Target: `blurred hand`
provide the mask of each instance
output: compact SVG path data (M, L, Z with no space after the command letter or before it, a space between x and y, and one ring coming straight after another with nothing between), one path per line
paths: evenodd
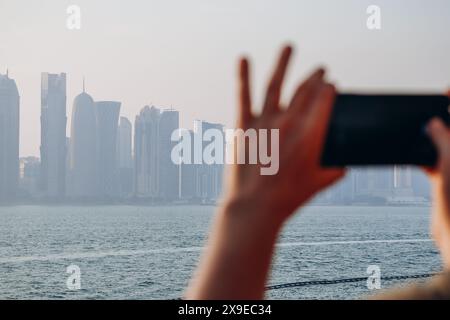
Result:
M240 86L238 127L244 130L251 129L279 129L279 171L274 175L262 175L261 164L235 164L231 166L230 181L224 205L220 207L211 232L208 246L186 295L190 299L242 299L251 300L263 298L276 241L284 221L299 207L319 191L337 180L344 172L340 170L326 170L320 167L320 160L322 149L335 96L335 88L324 81L324 70L318 70L299 86L286 108L280 105L280 98L284 79L292 49L286 46L282 53L268 87L262 113L256 116L252 111L249 75L249 62L244 58L240 63L239 82ZM245 149L241 147L236 151L249 155L250 148ZM273 146L274 140L267 144Z
M320 163L321 154L335 97L335 90L334 86L324 81L324 70L318 69L303 83L296 90L287 106L281 106L280 99L285 75L292 51L291 47L285 47L282 52L266 92L265 100L261 114L255 115L252 111L249 74L249 61L243 58L240 62L239 79L239 112L238 127L246 130L250 128L261 129L279 129L279 170L277 174L272 176L261 175L260 165L233 165L231 175L231 185L229 189L228 201L232 206L237 207L249 214L251 212L259 214L258 218L263 218L262 212L268 213L267 222L282 222L316 193L334 182L345 174L343 170L321 168Z
M438 151L439 157L438 163L436 168L428 171L433 189L433 206L431 230L436 243L440 251L446 269L450 269L450 131L440 119L433 119L428 126L428 131ZM450 98L450 90L449 95Z

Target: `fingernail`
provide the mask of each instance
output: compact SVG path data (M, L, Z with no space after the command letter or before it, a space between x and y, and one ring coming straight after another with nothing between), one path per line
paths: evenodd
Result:
M442 122L441 120L437 118L432 118L434 119L431 119L426 128L427 133L431 133L429 132L436 130L440 130L443 126Z
M323 79L325 75L325 70L322 68L320 68L315 71L314 78L317 80L321 80L323 83Z

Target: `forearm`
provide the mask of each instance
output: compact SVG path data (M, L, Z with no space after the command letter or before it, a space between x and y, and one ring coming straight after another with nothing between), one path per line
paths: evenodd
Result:
M263 214L271 214L275 217L275 213L265 212L243 212L249 210L263 211L264 208L252 208L244 206L234 205L230 202L219 212L214 223L209 243L198 270L196 276L187 293L187 299L263 299L265 284L270 271L271 262L277 237L282 223L267 223L268 220L263 218ZM256 215L262 217L255 219Z

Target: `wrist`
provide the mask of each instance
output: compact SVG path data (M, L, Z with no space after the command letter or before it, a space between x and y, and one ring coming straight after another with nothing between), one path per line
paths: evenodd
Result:
M221 213L228 221L237 223L242 226L250 228L255 231L260 230L264 232L268 232L274 234L278 234L284 222L284 215L281 210L277 211L274 206L270 205L263 200L265 199L240 195L240 196L229 197L225 202Z

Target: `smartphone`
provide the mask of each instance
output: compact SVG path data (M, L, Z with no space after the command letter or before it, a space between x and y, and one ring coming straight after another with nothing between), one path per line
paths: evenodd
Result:
M323 167L334 167L380 165L411 165L434 166L437 160L437 152L426 132L426 126L433 117L439 117L448 125L450 124L449 103L449 97L441 95L402 95L384 94L374 95L352 94L339 94L336 99L327 134L321 161Z

